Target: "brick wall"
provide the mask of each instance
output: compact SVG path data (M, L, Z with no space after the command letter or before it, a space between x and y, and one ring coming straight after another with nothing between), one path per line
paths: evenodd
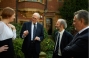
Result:
M16 0L1 0L0 4L0 8L10 7L15 8L16 8Z
M37 2L32 2L27 1L23 2L19 2L18 8L35 8L44 10L44 4Z

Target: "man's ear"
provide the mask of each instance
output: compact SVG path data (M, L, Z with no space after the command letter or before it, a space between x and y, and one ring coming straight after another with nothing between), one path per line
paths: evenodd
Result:
M83 23L85 22L83 18L81 18L81 23L85 24Z
M64 27L62 23L60 26L61 28Z

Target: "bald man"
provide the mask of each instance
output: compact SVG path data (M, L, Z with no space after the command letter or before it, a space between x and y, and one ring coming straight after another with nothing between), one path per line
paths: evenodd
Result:
M38 13L34 13L32 16L32 20L29 22L25 22L22 27L20 35L20 37L24 39L22 47L22 51L24 54L25 58L39 58L40 48L40 43L44 38L43 26L39 23L38 22L39 18L40 20L40 14Z
M55 26L58 31L55 33L55 47L53 53L53 57L51 58L69 58L71 57L66 57L62 55L62 52L64 48L68 45L73 38L73 35L69 32L66 30L65 30L67 27L67 23L65 19L58 19L58 21L57 21Z

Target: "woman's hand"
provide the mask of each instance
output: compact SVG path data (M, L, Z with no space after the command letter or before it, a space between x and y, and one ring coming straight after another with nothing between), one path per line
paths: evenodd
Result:
M9 49L8 45L5 45L0 47L0 52L7 51L8 47Z
M8 24L9 28L10 27L14 30L16 30L15 26L11 24Z

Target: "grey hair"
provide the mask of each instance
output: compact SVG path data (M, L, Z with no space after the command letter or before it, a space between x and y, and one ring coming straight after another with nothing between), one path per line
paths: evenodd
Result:
M67 28L67 24L65 19L58 19L58 22L60 22L60 24L61 24L65 27L63 28Z
M36 12L32 15L36 15L39 19L40 18L40 14Z
M89 22L88 16L89 12L85 10L78 10L80 11L76 11L74 14L77 19L81 20L82 17L84 20L84 24L87 25L88 25L88 20Z

